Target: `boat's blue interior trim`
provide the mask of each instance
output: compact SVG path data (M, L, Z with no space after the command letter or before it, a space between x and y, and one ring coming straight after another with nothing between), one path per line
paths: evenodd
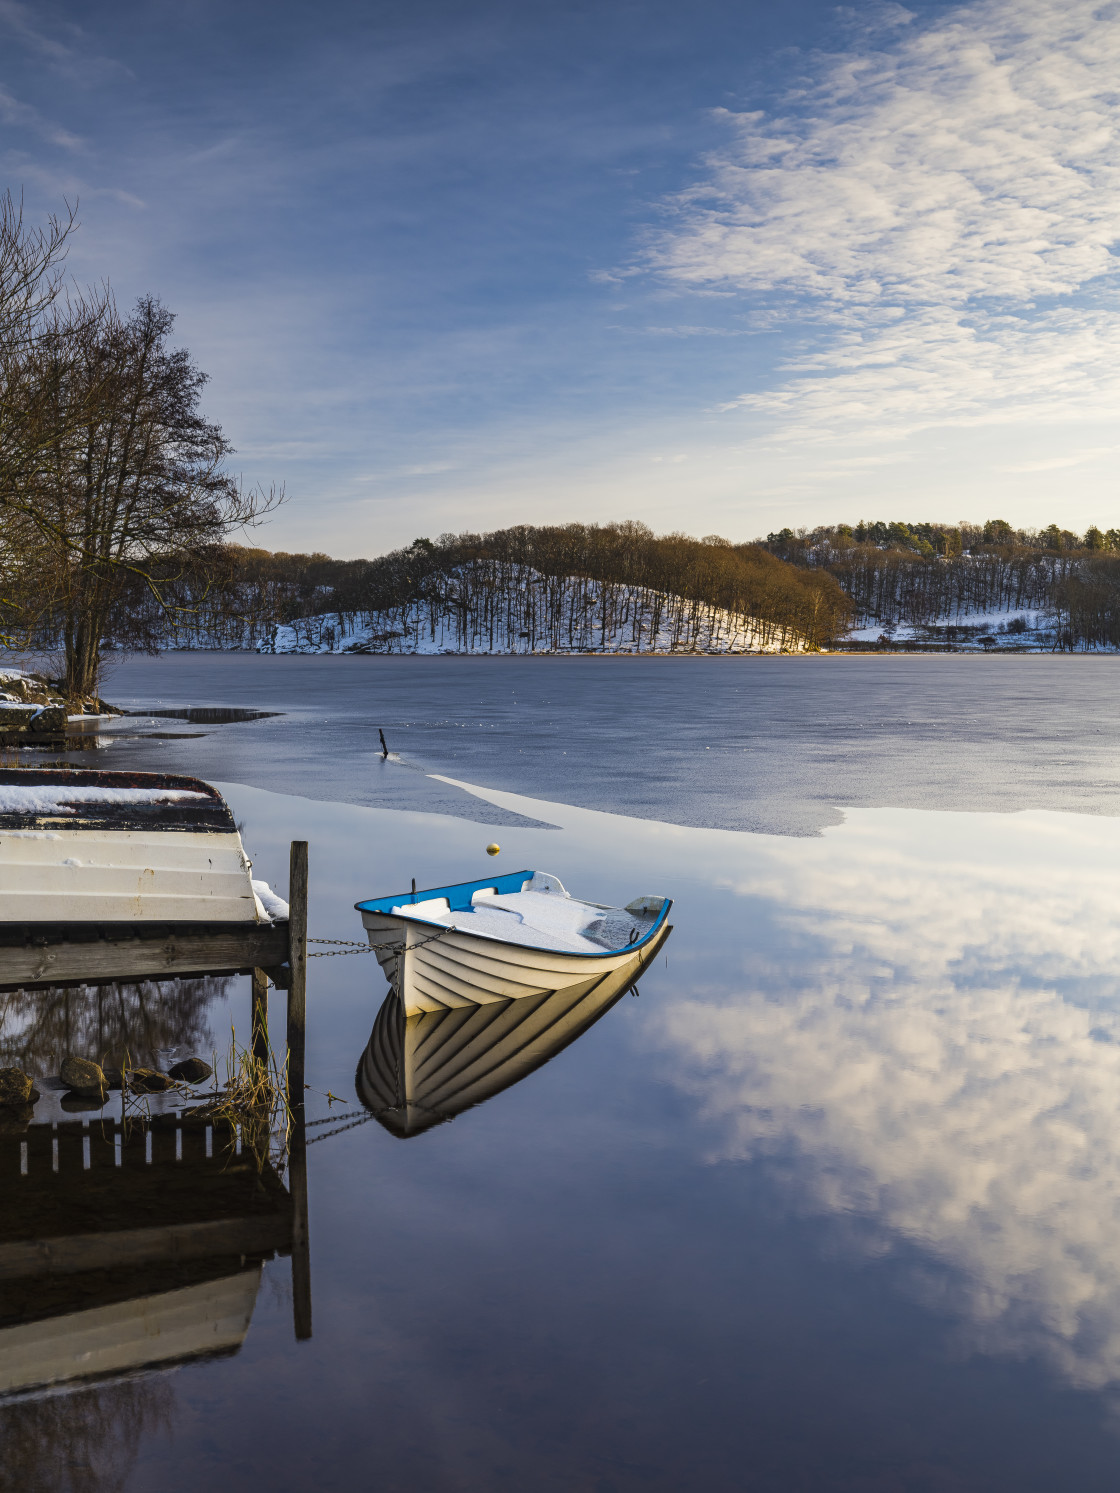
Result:
M481 890L492 889L501 894L518 893L534 873L528 869L517 872L470 882L392 895L355 904L356 910L390 914L396 909L404 909L410 904L437 898L447 898L450 911L470 911L472 895ZM597 951L580 951L580 957L592 958L613 956L620 953L638 950L648 943L663 927L672 905L672 899L666 899L653 923L641 939L617 949ZM422 915L410 916L406 911L399 911L395 915L407 920L432 926L441 926ZM540 952L556 954L556 949L541 949ZM493 937L478 932L474 937ZM535 947L530 945L518 945L524 948Z
M447 897L451 911L469 910L474 893L481 890L493 888L500 894L518 893L522 890L524 882L532 878L534 871L523 870L497 877L492 877L455 885L398 894L357 903L356 910L388 913L395 907L437 898Z

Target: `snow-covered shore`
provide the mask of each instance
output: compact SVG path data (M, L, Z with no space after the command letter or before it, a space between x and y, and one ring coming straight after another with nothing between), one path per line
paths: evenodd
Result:
M1044 652L1063 651L1109 653L1120 651L1107 646L1095 647L1077 644L1070 648L1068 640L1059 640L1057 619L1046 611L1004 609L967 612L921 624L909 623L886 624L873 622L851 630L843 641L852 644L905 645L910 648L924 645L961 652Z

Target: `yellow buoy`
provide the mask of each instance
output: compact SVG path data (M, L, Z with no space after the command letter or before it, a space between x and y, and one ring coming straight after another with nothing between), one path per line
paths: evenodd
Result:
M486 848L486 853L490 856L495 856L499 854L500 850L500 846L496 843L489 843Z

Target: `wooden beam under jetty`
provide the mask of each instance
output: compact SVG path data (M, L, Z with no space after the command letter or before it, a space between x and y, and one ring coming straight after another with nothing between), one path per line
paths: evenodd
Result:
M156 979L211 973L235 973L246 969L275 967L288 962L288 923L256 924L137 923L133 924L108 923L0 924L0 990L69 983L95 983L124 979Z

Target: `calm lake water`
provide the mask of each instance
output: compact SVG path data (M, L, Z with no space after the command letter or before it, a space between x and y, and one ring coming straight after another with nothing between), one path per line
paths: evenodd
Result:
M238 1260L174 1288L214 1343L173 1368L135 1371L90 1383L79 1377L88 1323L158 1339L173 1292L151 1281L138 1317L126 1270L84 1280L85 1298L45 1289L0 1308L0 1359L36 1322L71 1364L67 1384L0 1402L0 1486L46 1489L449 1490L743 1490L865 1493L1115 1489L1120 1479L1120 661L1082 658L553 659L349 659L182 655L121 665L105 694L136 709L231 705L284 713L223 726L136 715L82 762L194 771L224 786L259 874L283 891L290 839L310 841L313 936L360 938L356 899L532 866L556 873L575 894L619 905L644 892L672 894L674 934L639 986L543 1067L447 1123L400 1140L362 1110L355 1082L387 986L372 957L325 957L310 964L307 1157L313 1335L296 1341L289 1260ZM248 1028L247 980L130 992L117 1013L155 1057L214 1049ZM66 1035L95 1020L90 995L67 1008L7 1007L0 1040L55 1073ZM36 1114L59 1122L57 1188L89 1186L80 1122L48 1091ZM236 1174L184 1155L164 1159L202 1203ZM13 1217L35 1166L0 1177Z

